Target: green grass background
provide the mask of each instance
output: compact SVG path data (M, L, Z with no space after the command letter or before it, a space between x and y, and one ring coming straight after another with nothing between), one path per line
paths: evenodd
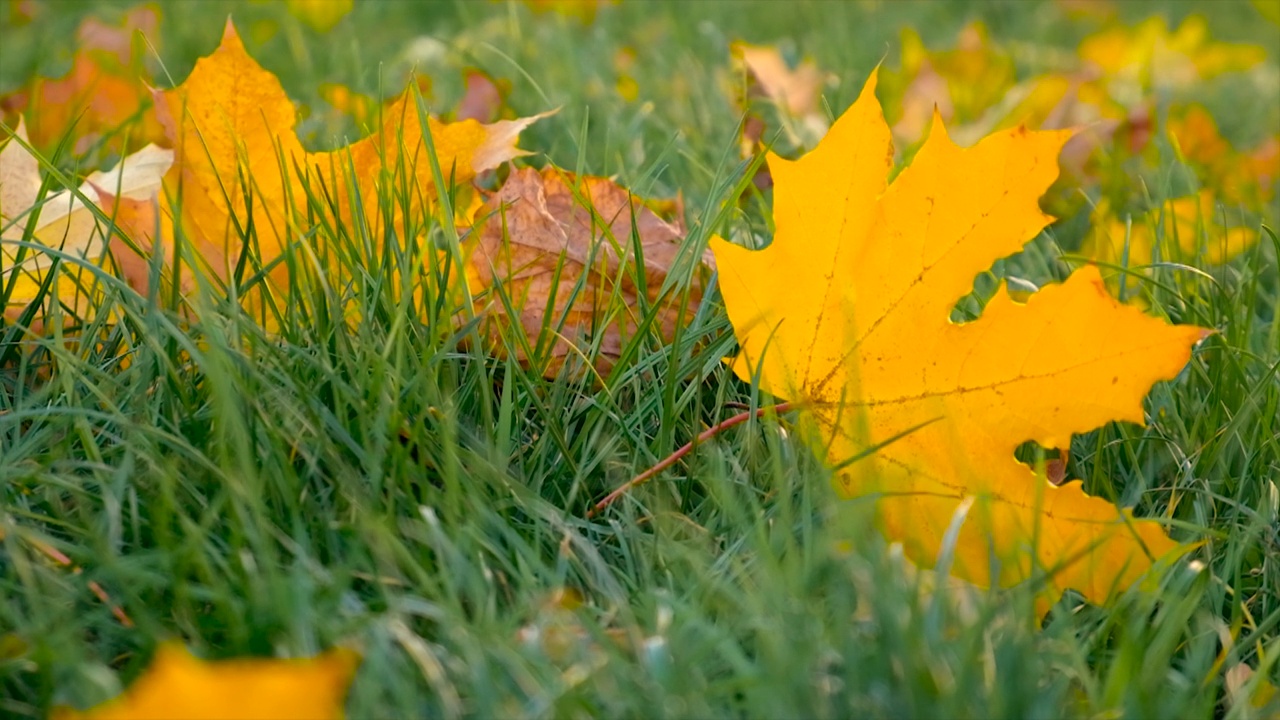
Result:
M1148 426L1111 425L1075 439L1071 469L1091 491L1152 516L1173 508L1172 533L1203 544L1150 592L1130 592L1103 609L1066 598L1042 621L1027 589L978 592L934 588L877 535L868 503L836 499L827 473L781 421L753 421L728 431L597 518L583 519L589 504L743 405L767 403L719 363L735 346L725 314L713 294L674 346L644 337L602 388L578 379L544 380L465 345L430 297L415 307L393 279L421 253L413 244L381 267L350 266L351 283L328 289L300 282L279 338L269 338L225 302L189 328L160 299L109 289L107 302L121 318L99 346L21 353L16 328L0 331L0 715L34 718L58 702L84 707L111 697L143 670L158 642L180 637L204 657L311 654L336 644L356 644L365 655L347 707L353 717L631 716L710 717L1266 717L1280 711L1227 702L1223 673L1241 661L1280 681L1280 334L1277 325L1277 243L1265 236L1251 253L1202 275L1163 267L1146 290L1156 312L1216 329L1181 376L1152 390ZM1025 2L626 2L588 24L502 2L362 3L332 31L319 35L273 3L180 2L163 7L157 76L180 80L215 44L232 14L252 53L309 112L299 127L310 148L335 147L362 131L323 109L318 83L335 81L372 94L399 92L411 67L433 79L432 108L449 110L461 94L461 68L474 65L513 83L509 104L522 115L561 107L522 136L532 161L613 176L644 196L686 196L691 244L703 248L709 235L769 234L768 197L737 198L747 183L736 153L738 113L728 92L742 83L727 62L732 40L773 43L840 76L825 97L835 112L848 106L877 62L896 65L899 28L914 26L930 46L948 46L965 21L979 19L1016 54L1020 78L1049 67L1092 29L1055 5ZM55 1L36 23L0 35L0 91L66 71L75 27L86 14L112 20L125 5ZM1280 123L1276 72L1261 89L1231 75L1195 88L1233 142L1247 148ZM1280 33L1246 3L1118 3L1125 19L1204 12L1216 37L1266 46L1272 71L1280 57ZM1039 283L1064 276L1084 230L1079 221L1057 225L983 278L958 312L976 314L996 275L1010 272ZM1154 198L1171 191L1187 173L1167 151L1139 177ZM637 100L615 93L614 53L634 49ZM137 624L125 628L86 586L99 583ZM349 331L333 308L354 297L366 321ZM54 546L82 569L76 574L50 561L36 543ZM551 600L563 588L583 596L573 611Z

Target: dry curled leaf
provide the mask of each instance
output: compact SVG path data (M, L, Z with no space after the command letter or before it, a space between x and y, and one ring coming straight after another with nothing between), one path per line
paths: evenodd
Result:
M1014 457L1017 446L1030 439L1049 449L1066 448L1071 436L1113 420L1143 422L1142 399L1154 382L1177 375L1205 329L1170 325L1117 302L1106 291L1097 269L1089 266L1017 303L1001 288L975 321L957 325L949 319L954 305L996 259L1015 253L1051 221L1036 202L1058 175L1056 157L1071 133L1010 130L991 135L969 149L954 145L936 115L929 137L909 165L889 184L893 153L890 131L875 97L875 76L814 152L793 163L771 155L776 233L771 245L756 251L713 238L723 298L741 348L732 365L738 376L777 397L802 403L802 434L836 471L842 495L875 499L884 530L915 562L932 566L945 548L953 554L952 573L980 585L1009 584L1044 575L1049 598L1068 586L1099 602L1131 584L1159 558L1180 549L1154 520L1142 520L1069 482L1057 488ZM954 544L944 539L957 522Z
M272 659L246 658L209 662L196 658L181 643L167 643L159 647L147 670L119 697L85 711L63 707L54 709L53 720L192 720L214 718L221 720L338 720L344 716L343 706L348 687L359 663L358 654L343 647L312 658L298 659Z
M161 180L173 161L173 152L150 145L123 159L116 167L88 175L77 194L65 189L40 199L41 178L37 158L17 140L26 140L25 125L21 119L14 135L0 152L0 284L14 284L3 309L5 318L12 321L19 317L27 306L41 296L41 288L51 272L58 272L32 328L37 330L54 302L61 303L67 311L66 319L85 318L90 308L93 284L91 277L81 271L87 265L102 265L107 246L107 230L85 200L105 210L100 190L153 209L157 207ZM82 264L64 263L56 270L53 256L22 245L31 216L38 210L38 216L30 237L34 243L81 259Z
M667 222L623 188L602 177L582 177L551 167L544 170L516 169L481 210L478 223L471 231L474 245L469 252L467 276L491 346L502 351L505 327L518 324L527 343L511 342L518 360L553 378L571 353L593 358L596 371L607 375L643 322L641 296L656 309L654 328L666 342L671 342L678 323L689 321L701 301L702 288L698 272L686 298L672 273L691 260L683 251L684 228L677 222ZM641 269L633 240L633 223L644 262ZM711 267L713 260L707 253L697 261ZM643 276L643 291L635 280Z
M829 124L821 107L822 89L832 76L821 71L813 61L805 59L792 68L777 47L752 45L740 42L734 44L731 49L734 56L747 71L750 81L749 94L766 98L780 110L783 120L783 127L791 136L796 145L809 146L825 133ZM762 126L748 154L753 154L763 131ZM758 116L748 114L748 125L751 121L762 122Z

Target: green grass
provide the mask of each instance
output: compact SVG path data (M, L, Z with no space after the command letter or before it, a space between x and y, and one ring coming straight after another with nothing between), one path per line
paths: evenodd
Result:
M1137 285L1160 314L1216 329L1181 375L1150 393L1148 426L1111 425L1075 438L1071 469L1091 491L1149 515L1171 514L1176 537L1203 543L1149 592L1133 591L1100 608L1067 597L1042 621L1027 588L978 592L934 585L876 533L869 503L837 500L825 469L795 437L787 418L752 421L727 431L596 518L584 519L590 504L740 407L769 403L720 364L734 347L731 327L714 292L673 346L642 337L602 386L565 376L552 382L490 357L451 322L433 246L447 242L441 227L423 227L423 236L372 264L357 240L332 239L343 281L325 285L305 269L281 306L282 328L274 338L215 292L198 322L186 323L163 297L141 297L102 277L116 322L88 328L97 345L25 340L18 328L0 326L0 715L35 718L59 702L84 707L112 696L142 671L159 641L179 637L204 657L311 654L339 643L360 646L365 658L348 699L351 717L636 716L707 717L1266 717L1280 710L1228 702L1223 674L1241 661L1280 682L1280 284L1274 235L1229 265L1199 274L1166 265ZM1020 71L1034 66L1043 47L1071 50L1088 27L1027 3L625 3L590 25L490 2L362 4L330 34L320 37L273 5L202 2L166 10L158 46L167 71L178 81L214 46L230 11L255 55L297 100L318 109L317 83L334 80L368 92L400 87L410 60L400 50L425 33L443 48L417 65L436 82L432 107L452 107L463 65L477 65L513 82L510 104L524 115L561 106L521 141L561 167L614 175L641 195L687 197L691 247L704 248L709 235L769 235L768 197L739 198L746 169L736 161L737 114L725 89L729 41L780 42L841 76L826 98L836 112L848 105L877 61L894 65L898 28L913 24L932 45L948 43L965 20L978 17L1019 49ZM32 26L2 30L0 91L68 67L57 47L90 11L108 17L118 6L57 3ZM956 314L974 316L1002 273L1042 283L1065 276L1085 226L1069 218L981 278ZM1280 98L1227 77L1197 90L1242 146L1280 121ZM1280 55L1274 33L1244 5L1205 4L1218 37L1264 44L1273 67ZM360 130L315 109L301 127L311 147L333 147ZM622 46L636 49L639 100L628 103L613 92L612 56ZM1187 175L1167 151L1140 179L1159 198ZM87 586L98 583L135 624L126 628ZM404 286L417 262L426 265L420 301ZM584 598L576 610L552 600L567 588ZM67 555L79 572L52 562L44 545ZM348 328L343 303L354 303L364 321ZM1133 19L1161 8L1124 3Z

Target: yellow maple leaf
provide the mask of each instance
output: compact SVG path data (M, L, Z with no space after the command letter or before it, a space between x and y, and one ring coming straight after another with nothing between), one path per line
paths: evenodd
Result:
M176 161L165 182L169 196L180 199L181 225L201 259L216 276L225 280L245 252L242 239L253 226L260 265L269 266L272 289L281 291L288 281L288 265L279 261L286 247L306 234L307 189L331 204L338 221L348 228L356 224L351 199L359 197L364 215L377 236L382 232L379 188L395 182L407 182L412 211L426 210L437 195L412 87L383 110L379 131L346 147L330 152L307 153L295 132L297 113L276 77L251 58L229 19L220 46L209 56L199 59L191 74L179 87L157 93L157 112L176 151ZM516 146L520 131L544 115L485 124L470 120L448 124L428 118L437 159L447 182L466 183L477 174L523 154Z
M949 545L955 574L980 585L1015 583L1046 572L1048 595L1070 586L1099 602L1134 582L1156 559L1178 548L1155 521L1137 519L1103 499L1087 496L1076 482L1057 487L1014 458L1014 450L1027 439L1049 448L1066 448L1072 435L1114 420L1142 422L1142 398L1155 381L1176 376L1205 330L1167 324L1110 298L1095 267L1078 270L1064 284L1047 287L1020 305L1002 288L973 323L955 324L948 319L953 307L994 260L1014 253L1051 221L1036 202L1058 175L1056 157L1071 133L1012 129L989 136L970 149L953 145L938 117L913 162L888 184L893 154L890 130L875 98L875 75L815 151L794 162L771 156L776 233L771 245L756 251L713 238L722 295L740 345L734 372L775 396L800 403L803 435L834 468L842 495L874 499L885 531L915 562L932 565ZM953 545L944 540L958 510L974 498Z
M279 258L289 239L290 208L302 193L294 168L307 156L294 130L296 114L277 78L251 59L229 19L220 45L212 55L199 59L185 82L172 90L156 91L157 114L175 153L175 163L164 181L169 196L181 200L181 225L207 270L225 281L239 260L251 221L263 265ZM288 269L281 263L272 272L273 279L283 287Z
M181 643L167 643L159 647L147 670L119 697L85 711L62 707L52 713L53 720L192 720L210 718L222 720L318 720L342 718L345 695L359 662L358 654L342 647L307 659L241 659L207 662L193 656Z
M127 157L111 169L90 174L79 188L80 197L66 189L39 199L41 183L38 160L23 143L27 138L24 121L20 119L15 135L0 150L0 287L12 287L2 311L6 319L15 321L29 304L37 299L54 266L54 257L37 249L21 247L30 217L38 209L39 214L30 237L35 244L68 254L83 263L65 262L60 265L32 329L39 329L51 303L60 302L67 310L66 320L86 319L92 305L93 283L84 266L101 264L108 245L106 232L98 217L84 201L101 206L100 189L146 206L157 205L161 179L172 162L173 152L150 145Z

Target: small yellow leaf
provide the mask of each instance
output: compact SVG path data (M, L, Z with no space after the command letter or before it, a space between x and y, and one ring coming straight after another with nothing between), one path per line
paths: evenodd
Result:
M1170 31L1165 17L1157 14L1131 28L1119 25L1087 37L1080 45L1079 56L1110 78L1143 86L1168 87L1184 87L1224 73L1247 70L1266 60L1266 50L1256 45L1221 43L1210 40L1206 20L1199 15L1189 15L1176 30Z
M306 23L319 33L328 32L344 17L353 9L354 0L287 0L287 6L290 13Z
M1168 200L1161 208L1134 218L1129 222L1115 214L1106 200L1100 201L1093 214L1093 229L1082 248L1082 254L1101 262L1129 267L1143 266L1156 262L1177 262L1217 264L1226 263L1255 244L1258 239L1257 230L1236 226L1222 227L1224 215L1219 209L1212 191L1205 190L1196 195Z
M119 697L85 711L57 707L51 716L55 720L192 720L214 718L221 720L308 720L341 719L347 690L359 662L358 653L341 647L309 659L241 659L207 662L195 657L181 643L167 643L159 647L148 669Z
M908 28L902 31L902 60L900 71L886 73L886 97L890 99L893 110L890 116L896 138L905 143L916 143L929 127L935 109L947 122L964 123L977 122L1013 88L1015 79L1014 63L1011 56L992 42L984 25L974 21L960 31L954 47L936 51L927 50L915 30Z

